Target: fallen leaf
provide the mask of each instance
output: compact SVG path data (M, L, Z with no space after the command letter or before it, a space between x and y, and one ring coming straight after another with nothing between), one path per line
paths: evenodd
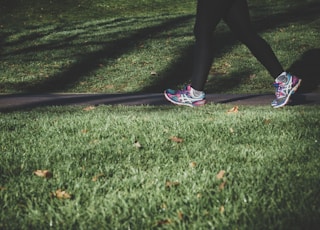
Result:
M47 178L51 178L53 177L53 173L48 170L37 170L33 172L35 173L34 174L39 177Z
M264 121L264 125L265 124L267 125L271 123L271 120L269 119L265 119Z
M181 184L177 181L174 182L170 181L166 181L165 186L167 188L175 187L180 185Z
M164 225L171 224L172 223L171 219L163 219L165 220L161 220L157 222L157 226L159 227Z
M99 178L105 176L103 175L105 174L101 173L97 175L92 178L92 181L96 182Z
M219 186L219 190L223 190L224 189L227 182L225 181L223 181Z
M60 189L56 190L58 191L52 193L52 197L54 197L60 199L71 199L71 195L65 191L63 191Z
M225 174L225 171L223 170L221 170L216 176L217 179L219 180L223 178Z
M178 216L179 220L183 220L184 218L184 214L180 211L178 211Z
M175 136L174 136L170 138L173 142L180 143L184 142L183 141L183 139Z
M192 168L194 168L198 165L197 164L196 162L192 162L188 165Z
M81 129L81 133L85 134L89 132L88 131L87 129L83 129L82 131Z
M251 74L249 77L250 80L252 80L256 78L256 74Z
M142 146L137 140L133 145L135 147L139 149L143 147Z
M82 110L85 111L90 111L95 109L95 106L89 106L87 107L86 107Z
M161 206L161 208L163 211L167 210L167 206L164 202Z
M237 106L235 106L226 112L229 114L232 113L237 113L240 111L238 109L240 108Z
M226 62L223 64L223 65L227 67L231 67L231 64Z
M221 206L219 209L220 213L223 214L225 210L224 206Z
M1 187L0 185L0 191L6 190L6 188L5 187Z

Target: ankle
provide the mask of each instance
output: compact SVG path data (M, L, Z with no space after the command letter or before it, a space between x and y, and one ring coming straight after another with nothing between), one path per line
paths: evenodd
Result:
M199 97L203 95L204 93L205 92L201 91L195 89L191 87L190 93L192 97Z

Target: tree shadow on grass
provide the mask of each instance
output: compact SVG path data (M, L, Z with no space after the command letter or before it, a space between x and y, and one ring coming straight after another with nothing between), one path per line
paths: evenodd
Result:
M190 45L181 50L179 58L175 60L166 68L160 73L160 78L154 81L149 85L142 89L141 92L147 92L145 93L156 92L161 92L167 88L174 88L178 87L182 84L185 84L190 81L190 78L193 68L194 55L193 57L194 49L194 45ZM233 44L237 42L232 36L230 32L221 32L216 35L212 43L221 45L214 47L215 51L215 57L218 57L230 51Z
M164 89L169 88L169 86L179 86L179 85L184 83L189 80L190 74L192 70L193 56L193 46L189 46L181 50L179 58L172 62L168 68L167 68L160 73L160 77L155 80L149 85L145 87L140 91L144 93L163 92Z
M71 65L60 72L40 82L36 82L30 85L25 83L13 85L10 88L18 88L25 92L54 92L67 90L71 88L85 76L99 68L99 63L105 59L114 60L124 54L129 52L133 48L133 44L140 42L158 34L166 30L175 29L180 25L194 18L194 15L186 15L169 19L161 24L152 26L146 27L137 31L131 35L124 38L105 43L103 48L97 51L83 55L76 63ZM145 86L140 92L161 92L166 88L173 88L185 83L190 77L192 69L193 55L193 46L188 46L181 50L181 54L179 58L172 62L166 69L162 71L160 77L155 80L149 85ZM278 26L302 20L312 20L317 17L320 9L320 3L306 3L305 8L293 9L284 13L274 14L266 12L266 16L254 21L254 25L259 32L274 28ZM220 46L216 49L215 56L220 56L229 51L232 46L238 42L229 31L225 32L218 32L215 37L215 42ZM313 67L307 70L306 66L311 66L305 61L310 59L309 53L302 57L301 62L294 63L290 70L305 79L311 79L309 76L317 76L316 68ZM221 83L222 87L220 91L229 90L237 86L242 80L233 75L229 79L228 84ZM319 60L319 56L315 50L310 56L315 56L311 63L315 67L315 61ZM40 49L52 49L58 46L45 46ZM246 70L244 76L248 76L251 70ZM28 48L25 52L33 51L32 48ZM57 47L62 48L67 43ZM208 91L213 91L209 86ZM220 82L226 80L221 78ZM307 80L306 89L309 81ZM309 88L313 85L311 82Z
M3 51L4 42L7 35L3 33L0 32L0 58Z
M107 58L111 60L114 60L126 53L129 52L132 47L133 42L141 41L146 39L152 34L156 34L161 32L175 27L180 24L193 18L193 15L185 15L183 16L177 17L169 20L159 25L147 27L139 30L130 36L107 43L103 48L97 51L92 52L85 55L79 60L68 68L61 72L39 83L29 86L25 88L24 92L50 92L61 91L66 90L70 88L84 76L99 68L99 64L103 59Z

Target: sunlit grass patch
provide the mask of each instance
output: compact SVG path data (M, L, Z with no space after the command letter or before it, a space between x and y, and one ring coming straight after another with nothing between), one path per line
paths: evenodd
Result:
M232 228L236 226L241 229L256 228L262 229L273 228L290 228L313 227L318 223L319 211L318 160L319 138L319 112L318 108L299 106L277 110L267 107L256 107L240 106L235 110L229 105L208 105L202 108L193 109L169 106L155 107L149 106L126 107L122 106L74 107L47 107L1 115L0 124L2 132L0 146L1 152L0 179L1 227L6 228L26 227L34 226L43 228L58 226L64 228L89 226L93 228L150 228L158 226L172 228ZM39 176L39 172L45 172L50 171L50 176Z

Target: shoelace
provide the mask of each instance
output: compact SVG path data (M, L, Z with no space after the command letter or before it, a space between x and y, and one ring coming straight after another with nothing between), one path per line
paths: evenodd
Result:
M279 98L281 95L281 88L279 83L273 83L273 87L274 86L276 90L275 94L276 98Z
M274 87L276 88L276 93L275 91L276 98L280 98L286 96L289 92L290 89L289 84L278 83L274 83Z
M177 90L176 93L181 94L185 94L189 95L191 93L187 90L187 86L185 89Z

